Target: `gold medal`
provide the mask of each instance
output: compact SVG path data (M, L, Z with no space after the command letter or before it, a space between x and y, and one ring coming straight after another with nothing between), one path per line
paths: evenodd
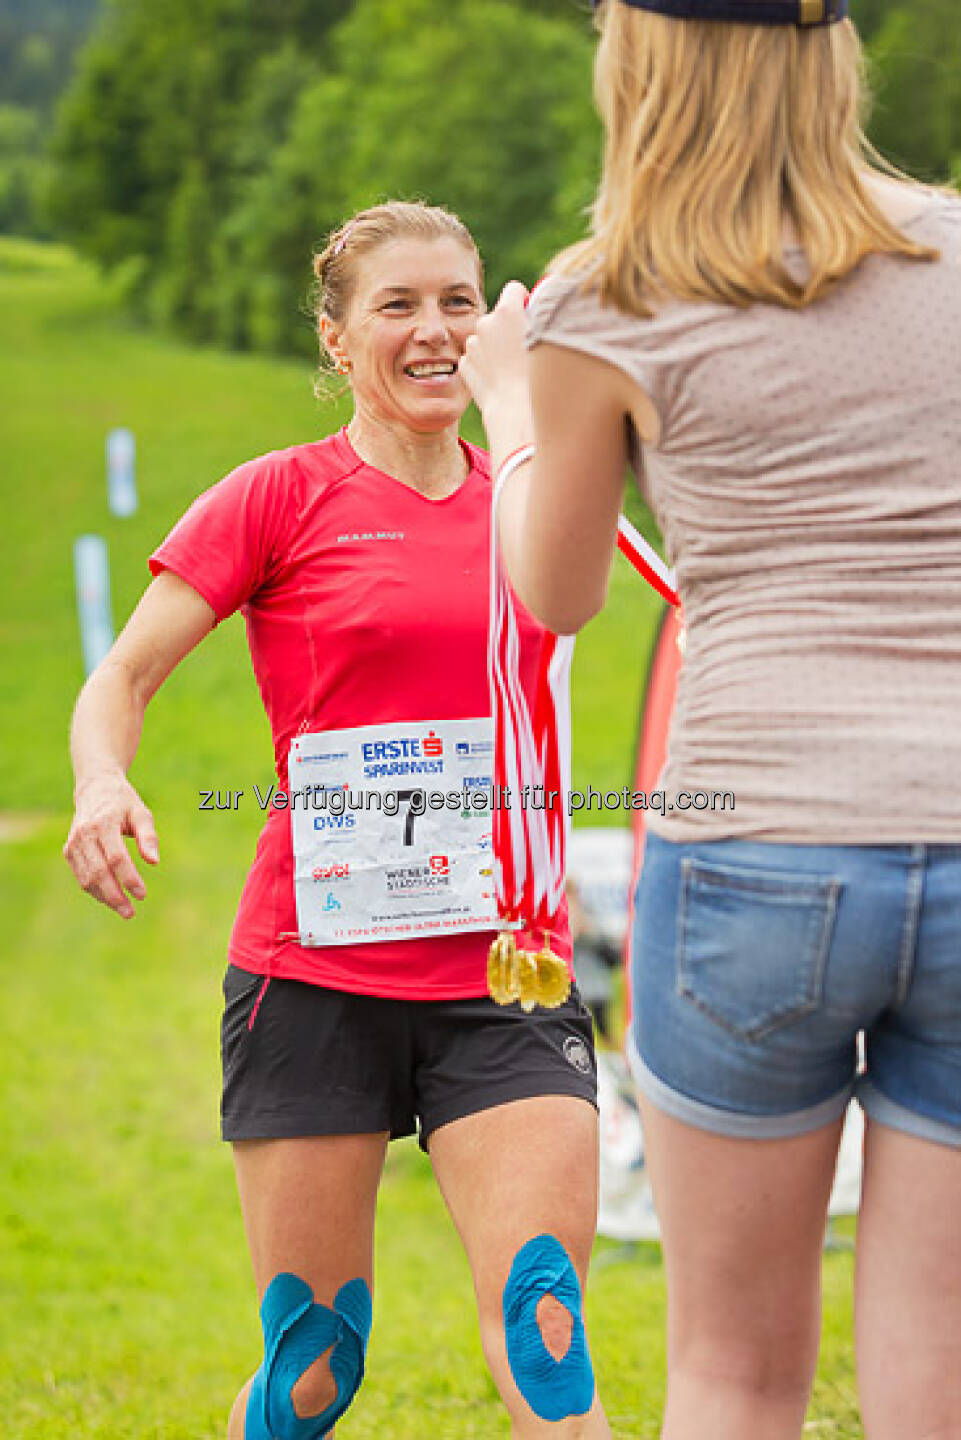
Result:
M488 992L496 1004L507 1005L519 1000L523 1010L529 1013L537 1006L553 1010L565 1002L570 992L570 982L566 962L551 951L546 933L543 948L536 952L518 948L512 932L502 932L491 945L488 956L487 973Z
M519 998L519 985L517 969L517 949L513 934L509 932L501 932L490 947L487 966L487 977L488 991L492 999L499 1005L507 1005Z
M538 968L535 955L528 950L517 950L518 996L522 1009L529 1014L540 1001Z
M545 1008L554 1009L563 1004L570 992L570 980L567 966L564 960L552 952L546 934L543 948L534 955L537 971L538 1003Z

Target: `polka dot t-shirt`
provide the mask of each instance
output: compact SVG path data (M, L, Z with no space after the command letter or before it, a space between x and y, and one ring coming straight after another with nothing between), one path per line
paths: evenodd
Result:
M744 310L712 303L671 302L644 320L605 306L573 276L549 276L531 298L528 339L578 349L623 369L651 397L660 416L661 437L639 460L640 481L660 524L683 599L689 634L661 785L674 809L647 816L652 829L677 842L734 837L801 843L961 843L961 199L918 191L918 211L901 227L915 240L941 249L940 263L872 255L830 295L801 312L763 303ZM679 809L679 793L734 793L735 810Z

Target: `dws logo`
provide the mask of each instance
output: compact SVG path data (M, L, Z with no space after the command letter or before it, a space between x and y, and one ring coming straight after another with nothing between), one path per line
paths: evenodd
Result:
M313 824L314 831L343 831L355 828L356 820L354 814L334 814L318 815L314 817Z

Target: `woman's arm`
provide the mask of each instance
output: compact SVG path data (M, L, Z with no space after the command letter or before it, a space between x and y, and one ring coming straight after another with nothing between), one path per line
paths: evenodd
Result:
M135 914L130 898L144 899L146 889L121 837L133 836L143 860L155 865L159 858L152 816L125 775L137 751L146 704L180 660L211 630L217 616L209 604L185 580L165 571L152 582L106 658L91 675L78 698L71 729L71 750L75 779L75 814L63 853L82 888L126 919Z
M525 351L524 287L512 282L505 289L495 310L479 322L476 335L469 340L460 367L481 411L490 444L495 474L511 451L534 440L536 455L507 481L499 505L499 540L507 572L521 600L543 624L560 634L576 631L604 607L628 459L628 420L632 421L644 439L656 434L657 419L652 405L620 369L582 352L545 342Z

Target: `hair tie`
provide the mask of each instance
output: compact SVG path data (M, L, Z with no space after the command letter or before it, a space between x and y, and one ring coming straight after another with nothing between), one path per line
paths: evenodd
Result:
M352 219L344 228L340 236L335 243L332 252L332 258L339 256L346 246L351 233L356 223Z

